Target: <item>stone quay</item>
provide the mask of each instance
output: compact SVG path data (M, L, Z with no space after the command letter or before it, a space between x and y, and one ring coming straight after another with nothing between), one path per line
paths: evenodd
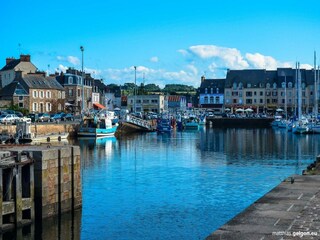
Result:
M81 208L82 202L81 168L80 149L78 146L43 144L45 145L1 145L0 153L0 215L1 213L0 231L4 232L12 229L16 229L34 222L40 222L44 219Z

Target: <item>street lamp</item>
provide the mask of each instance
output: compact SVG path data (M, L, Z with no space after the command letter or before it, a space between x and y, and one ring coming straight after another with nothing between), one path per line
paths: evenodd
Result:
M84 62L84 56L83 58L84 51L84 47L82 46L80 46L80 49L82 53L82 114L84 110L84 68L83 70Z
M135 66L134 65L135 75L135 79L134 94L134 107L133 111L136 112L136 71L137 67Z

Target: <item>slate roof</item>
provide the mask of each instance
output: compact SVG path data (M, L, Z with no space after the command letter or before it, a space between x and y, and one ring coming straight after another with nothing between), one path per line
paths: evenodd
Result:
M4 88L0 90L0 93L1 99L10 99L15 95L23 95L27 96L28 94L28 93L20 83L19 81L14 81L12 82L4 87Z
M24 83L28 88L37 89L49 89L64 90L64 89L61 85L55 78L56 77L45 77L39 74L28 74L24 76L23 77L22 79Z
M20 59L16 59L11 61L3 67L0 71L5 71L14 69L21 61Z
M230 89L233 85L233 83L237 83L237 85L241 82L245 88L248 82L249 83L251 84L252 88L259 87L260 83L264 83L264 82L266 78L266 70L264 69L248 69L244 70L229 70L227 74L225 87Z
M206 87L209 91L207 92L211 92L210 91L209 89L213 88L214 89L219 88L219 93L223 93L224 91L226 79L204 79L206 80L202 81L199 89L200 91L200 93L205 93L205 89ZM216 92L215 89L214 92Z

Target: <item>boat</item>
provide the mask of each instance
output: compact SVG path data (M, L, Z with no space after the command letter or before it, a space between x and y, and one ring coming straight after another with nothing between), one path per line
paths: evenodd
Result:
M199 128L199 119L197 117L193 116L189 116L184 123L185 129L188 130L198 130Z
M63 132L47 134L41 134L41 135L34 133L31 132L31 123L26 121L16 122L16 134L5 141L5 143L15 143L24 144L31 143L52 142L58 142L67 141L69 134L68 132Z
M172 129L171 120L168 118L162 117L157 120L157 132L162 133L168 132L167 133L172 131L173 127Z
M114 136L115 132L116 132L118 127L118 123L114 124L113 125L112 120L108 115L108 114L98 112L98 113L85 116L83 118L80 124L78 132L78 136L83 137L99 137Z

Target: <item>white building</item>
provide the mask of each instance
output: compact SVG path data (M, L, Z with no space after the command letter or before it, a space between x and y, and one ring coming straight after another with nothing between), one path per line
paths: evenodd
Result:
M168 101L167 96L162 95L158 95L154 94L156 95L146 95L128 96L128 98L127 107L130 112L150 112L160 113L168 110Z

